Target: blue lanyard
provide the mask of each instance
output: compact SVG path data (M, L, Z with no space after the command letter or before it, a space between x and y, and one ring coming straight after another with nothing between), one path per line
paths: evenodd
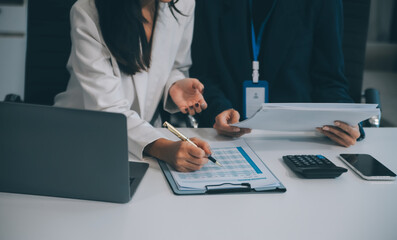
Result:
M253 55L254 61L258 61L258 57L260 52L260 46L262 39L265 27L276 5L277 1L278 0L274 0L271 10L270 10L265 19L262 23L260 27L260 28L257 39L256 36L254 26L253 16L252 5L252 0L249 0L249 4L251 17L251 25L252 39L252 43Z

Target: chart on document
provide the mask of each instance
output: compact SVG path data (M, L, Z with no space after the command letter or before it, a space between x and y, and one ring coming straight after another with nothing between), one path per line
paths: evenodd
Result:
M185 173L171 170L172 175L179 188L195 188L202 189L207 186L211 186L225 184L236 184L249 183L252 187L257 186L262 186L275 184L279 182L252 150L243 140L235 140L237 141L218 142L210 144L211 146L212 156L223 166L218 166L210 161L198 171Z
M207 164L199 171L187 174L180 174L181 179L205 179L210 178L225 179L248 178L255 178L258 174L262 173L261 171L247 154L242 147L231 147L227 148L212 148L212 156L223 165L221 167L211 162Z

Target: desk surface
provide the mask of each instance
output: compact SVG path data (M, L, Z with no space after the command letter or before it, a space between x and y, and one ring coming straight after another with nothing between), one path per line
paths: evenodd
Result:
M156 161L149 159L150 167L133 199L128 204L120 204L5 193L0 193L0 240L38 239L75 239L115 239L119 240L130 239L299 239L371 239L393 240L397 239L397 185L396 181L388 182L371 182L363 180L350 170L338 178L315 180L301 179L288 169L280 157L287 154L323 154L340 167L345 165L336 157L341 153L367 153L372 155L393 171L397 173L397 146L396 142L397 128L366 129L367 139L347 149L332 144L328 139L306 134L283 134L256 132L244 137L250 145L287 188L287 193L184 196L177 196L173 194ZM211 129L182 129L189 137L198 136L210 140L224 140Z

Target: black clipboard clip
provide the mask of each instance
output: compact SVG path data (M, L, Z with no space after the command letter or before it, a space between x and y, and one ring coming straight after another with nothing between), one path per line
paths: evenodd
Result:
M252 191L251 185L248 183L235 184L229 183L222 183L224 184L214 185L207 185L206 188L206 193L209 194L227 193L240 192L248 192Z

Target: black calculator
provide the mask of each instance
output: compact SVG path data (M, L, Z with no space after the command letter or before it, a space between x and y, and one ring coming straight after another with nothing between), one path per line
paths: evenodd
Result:
M282 158L292 171L305 178L335 178L339 176L343 173L347 171L347 169L342 167L337 166L325 157L322 155L287 155Z

